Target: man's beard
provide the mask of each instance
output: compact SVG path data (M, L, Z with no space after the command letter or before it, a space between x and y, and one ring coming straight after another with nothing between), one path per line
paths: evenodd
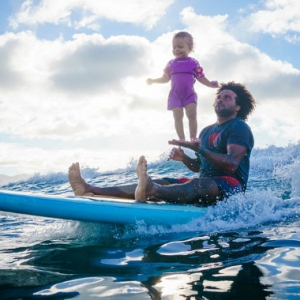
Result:
M217 116L222 117L228 117L234 115L236 111L235 112L235 108L232 106L227 108L217 109L215 107L215 111L217 115Z

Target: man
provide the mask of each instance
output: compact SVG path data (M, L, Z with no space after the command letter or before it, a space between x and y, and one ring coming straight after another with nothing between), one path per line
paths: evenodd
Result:
M87 193L98 195L135 199L140 202L149 199L160 199L172 203L184 204L189 203L201 205L212 205L218 200L226 198L232 195L246 190L250 166L249 161L254 142L253 136L250 127L244 122L253 111L256 103L250 92L246 89L244 85L233 82L221 84L217 92L217 96L214 102L214 107L217 118L217 122L203 129L200 134L198 142L182 142L174 139L168 143L179 147L172 149L169 159L183 162L191 171L199 172L199 178L188 179L184 178L178 179L172 179L168 178L155 180L150 179L147 172L147 162L144 156L140 157L136 170L139 179L137 185L131 185L101 188L87 184L81 176L78 162L69 168L69 180L75 195L81 196ZM195 151L196 158L189 158L180 147L185 147Z

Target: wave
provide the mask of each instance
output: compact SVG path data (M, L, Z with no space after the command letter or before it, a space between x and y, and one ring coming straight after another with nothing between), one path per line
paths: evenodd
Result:
M287 147L277 147L273 145L263 149L254 149L252 153L249 183L250 188L255 188L255 182L263 178L269 181L262 184L267 188L272 180L278 181L287 180L292 183L292 196L300 196L300 178L299 174L300 154L300 143L288 145ZM40 191L46 185L52 186L57 185L62 185L68 182L67 177L67 172L60 172L56 173L41 174L37 173L32 176L26 175L16 176L12 177L1 175L0 180L1 187L14 188L22 186L26 191L29 185L31 190L35 188ZM117 169L107 172L99 172L95 166L90 166L82 168L82 173L83 177L93 182L100 181L103 185L116 184L124 182L136 181L135 166L137 162L136 158L131 158L125 168ZM197 176L196 174L189 171L179 162L171 161L167 161L168 154L164 153L148 163L149 174L153 177ZM189 155L194 155L191 151Z
M191 230L209 232L220 231L221 229L234 230L239 228L254 227L258 224L291 220L298 217L300 204L300 143L283 147L270 146L264 149L254 149L251 160L251 168L246 197L234 196L227 201L219 202L216 206L208 208L206 217L197 223L197 219L193 224L172 228L170 232L182 232ZM72 191L69 185L66 172L57 172L59 173L37 174L29 177L23 176L19 181L15 178L11 182L2 184L0 188L15 191L71 195ZM101 172L97 169L92 167L83 167L82 174L90 184L106 186L135 183L137 178L135 172L136 159L131 159L125 168L113 170L108 172ZM166 153L147 163L151 178L167 177L197 176L197 174L190 172L179 162L168 161ZM144 229L139 223L138 232ZM153 232L163 229L152 228ZM147 232L151 232L148 227Z

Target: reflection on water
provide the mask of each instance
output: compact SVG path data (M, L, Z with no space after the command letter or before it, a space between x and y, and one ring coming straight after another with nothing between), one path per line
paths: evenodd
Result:
M267 177L273 174L274 164L270 162L269 173L264 172L252 176L247 197L235 197L207 209L207 214L203 218L184 225L164 228L139 224L132 226L120 226L57 220L17 215L5 213L0 213L0 300L73 299L85 300L98 299L128 299L132 300L155 299L185 299L189 300L208 299L250 300L271 299L298 299L300 288L300 236L299 232L300 198L299 163L290 171L282 170L283 181ZM37 178L37 182L28 182L10 187L24 191L30 190L48 193L62 193L69 192L67 185L54 183L50 185L47 177L44 184L41 178ZM104 177L97 175L93 180L101 182L121 177L117 171ZM257 165L266 167L265 156L257 158ZM166 177L175 171L165 168L161 172ZM292 187L287 189L289 176L293 176ZM132 180L133 176L130 172L127 180Z
M259 260L257 264L262 271L265 275L262 279L262 283L268 284L272 283L274 291L276 289L276 293L279 298L285 298L287 291L289 295L289 299L299 299L300 295L300 240L294 241L279 240L266 243L266 246L273 246L280 247L268 251L268 255Z
M242 265L238 265L226 268L218 269L211 269L201 273L181 274L165 276L161 279L159 283L154 286L158 292L157 296L162 298L169 297L176 295L176 299L188 299L192 296L196 297L195 299L200 296L206 299L265 299L265 297L272 294L272 292L265 291L268 286L260 283L259 278L263 275L253 263L247 263Z
M1 257L7 257L0 262L1 266L0 277L0 299L126 299L194 299L265 299L273 294L275 298L281 297L286 299L298 295L300 288L300 259L299 240L290 240L283 239L271 242L262 231L249 231L206 235L174 241L159 243L160 238L156 236L157 242L145 247L143 242L139 243L139 238L120 240L116 243L105 241L104 245L94 243L85 245L80 243L63 242L59 240L50 240L16 248L0 250ZM162 236L162 240L167 238Z
M240 300L281 299L300 299L300 236L299 232L300 222L300 162L299 158L300 144L283 148L257 149L253 151L250 178L246 197L233 197L207 209L206 217L188 224L164 228L146 227L139 224L129 227L46 219L5 213L0 213L0 300L34 300L49 299L53 300L72 299L80 300L105 299L117 300L121 299L140 300L148 299L179 300L219 299ZM44 176L38 175L23 182L13 183L3 188L10 190L51 194L72 194L65 174L49 174ZM136 181L135 169L131 164L127 169L101 173L93 169L83 169L83 175L92 183L104 186L121 183L132 183ZM183 177L192 175L175 162L167 162L165 156L156 162L147 164L152 177Z
M274 227L270 224L257 230L241 230L236 232L206 233L165 231L160 233L147 232L147 228L128 228L104 225L38 218L4 216L1 223L0 244L0 300L25 299L118 299L244 299L297 299L300 294L300 252L299 221L278 225Z

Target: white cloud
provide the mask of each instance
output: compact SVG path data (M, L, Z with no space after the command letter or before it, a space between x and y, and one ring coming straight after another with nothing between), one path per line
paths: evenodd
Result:
M104 0L66 0L62 1L42 0L37 4L32 0L27 0L23 3L19 12L11 19L10 23L12 27L17 28L19 24L23 24L32 25L48 23L55 24L63 24L77 28L86 26L91 29L99 29L99 20L103 18L108 20L120 22L127 22L135 24L140 24L149 29L153 27L156 23L165 13L165 10L176 0L129 0L125 2L121 0L108 1Z
M280 35L284 35L290 32L300 33L300 2L297 0L267 0L265 4L265 9L258 11L254 13L249 16L247 22L249 26L249 31L268 33L275 36Z
M226 82L232 80L246 84L258 102L257 108L250 120L260 145L267 144L271 141L281 145L295 139L299 139L300 125L298 121L299 112L298 105L300 89L300 70L295 69L291 64L281 61L274 60L267 55L256 48L246 43L241 43L228 33L227 29L227 16L221 16L209 17L195 14L192 8L187 8L182 13L182 19L188 31L192 33L196 42L196 48L193 56L201 62L208 78L219 80L221 82ZM199 104L202 108L199 115L199 119L209 113L211 109L210 97L202 96L204 92L208 92L207 87L205 90L201 87L202 91L198 93L199 97ZM195 87L200 89L199 84Z
M147 51L146 50L149 44L146 39L132 36L124 36L112 37L106 40L100 35L95 34L90 36L84 35L75 35L73 41L63 46L61 54L56 60L52 67L52 74L51 79L56 87L70 92L79 93L86 93L90 94L95 91L100 92L108 89L112 90L120 88L122 79L128 76L133 76L137 77L146 73L147 65L145 64Z
M6 37L2 36L0 36L0 57L1 61L0 76L0 87L4 89L10 89L17 84L18 85L24 84L24 80L21 75L12 58L12 53L15 53L19 47L19 42L15 39L6 39Z
M296 44L300 43L300 35L293 34L293 35L288 34L288 35L285 36L285 40L290 43L292 44Z
M166 110L166 104L170 84L146 86L146 77L160 77L167 62L172 58L171 43L174 31L162 35L152 42L138 36L117 36L106 38L99 34L80 34L67 41L61 38L51 41L39 39L33 32L21 32L17 34L7 33L0 37L0 111L0 132L41 146L32 148L15 144L1 143L1 149L7 165L14 165L23 170L32 171L66 168L71 162L78 160L90 165L99 165L100 152L115 150L143 154L150 151L164 151L168 149L167 140L175 137L172 113ZM298 103L300 71L287 62L273 60L266 54L246 43L242 43L228 32L228 15L222 15L210 17L196 14L192 8L185 8L181 14L184 29L192 33L196 44L193 56L199 61L209 79L224 82L232 80L245 83L258 101L257 109L249 121L258 140L262 142L292 139L299 139L300 132ZM199 129L216 120L212 107L215 91L196 82L195 88L199 96ZM57 143L61 145L60 150L47 150L48 145Z
M60 38L53 41L40 40L32 32L23 32L18 34L7 34L0 37L0 52L5 53L0 64L6 69L0 76L12 84L4 83L0 92L2 114L0 120L1 130L25 138L43 138L66 141L92 139L98 137L110 137L129 136L133 132L140 136L145 135L149 128L162 134L171 136L173 131L172 116L166 109L167 96L170 84L146 86L145 78L161 76L163 68L172 57L171 48L172 32L163 35L151 43L144 38L131 36L117 36L106 39L98 34L88 35L84 34L76 35L68 42ZM190 8L185 8L181 14L183 23L194 36L196 44L195 51L192 55L199 60L208 78L222 82L233 80L246 83L260 102L267 103L282 100L290 103L296 99L299 94L299 70L284 62L274 60L250 45L238 41L227 32L227 16L217 16L211 17L198 15ZM211 106L216 91L196 83L195 87L199 97L199 108L201 120L207 122L215 119ZM291 112L290 119L297 123L298 117ZM277 117L285 123L284 117Z
M60 39L53 41L38 40L31 32L17 34L8 34L1 37L0 52L6 53L1 58L3 84L0 94L0 105L2 113L0 120L2 132L9 132L27 138L35 138L70 139L87 138L102 135L112 135L125 130L124 125L127 121L128 110L135 109L134 102L139 102L146 86L145 77L149 69L147 54L149 43L145 38L121 36L105 40L101 35L78 35L71 41L64 41ZM126 83L130 80L141 87L126 93ZM132 126L137 126L134 122L130 121ZM153 101L151 106L156 107Z

